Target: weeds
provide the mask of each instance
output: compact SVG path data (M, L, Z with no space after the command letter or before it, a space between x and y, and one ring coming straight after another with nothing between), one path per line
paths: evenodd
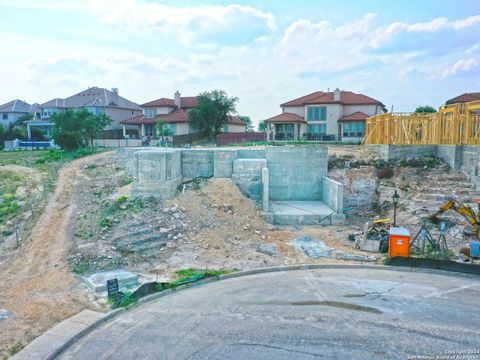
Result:
M90 270L90 265L88 261L82 261L72 266L72 272L73 272L78 275L82 275L88 273Z
M20 342L18 342L11 347L9 351L11 357L12 356L16 354L21 351L24 347Z

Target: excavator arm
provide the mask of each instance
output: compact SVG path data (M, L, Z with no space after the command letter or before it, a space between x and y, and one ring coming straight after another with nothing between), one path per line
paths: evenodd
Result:
M430 219L435 222L439 222L439 216L449 210L453 210L465 218L470 224L474 229L478 238L480 238L480 223L479 219L471 207L463 204L456 204L453 200L449 200L443 204L438 211L430 216Z

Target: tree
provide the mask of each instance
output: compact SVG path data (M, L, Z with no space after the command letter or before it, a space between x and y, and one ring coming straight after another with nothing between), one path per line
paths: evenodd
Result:
M109 116L103 113L96 115L87 110L83 109L76 112L77 117L78 117L83 125L84 129L84 136L87 143L90 143L92 152L94 151L94 139L101 137L106 126L111 124L112 120Z
M245 131L248 132L253 132L254 130L253 126L252 121L249 116L243 116L239 115L238 117L245 125L246 126Z
M52 137L58 145L67 150L74 150L91 145L93 152L93 140L101 136L104 128L112 122L112 119L105 114L96 115L85 109L78 111L70 109L65 110L67 111L54 114L49 118L54 124Z
M162 141L164 141L165 137L170 136L170 130L167 123L166 122L161 116L157 121L155 125L157 134L161 137Z
M188 119L189 124L198 130L209 138L212 138L218 134L220 130L228 121L228 115L235 112L235 108L238 98L234 97L229 97L225 91L221 90L214 90L210 92L204 92L198 95L198 105L189 112Z
M433 113L437 112L435 108L431 106L427 105L423 106L420 106L415 109L415 113Z
M265 120L261 120L259 123L258 127L258 131L263 132L265 132L267 129L267 123L266 125Z
M33 119L33 114L29 113L31 114L26 114L19 116L15 123L17 125L23 124L27 121L29 121Z

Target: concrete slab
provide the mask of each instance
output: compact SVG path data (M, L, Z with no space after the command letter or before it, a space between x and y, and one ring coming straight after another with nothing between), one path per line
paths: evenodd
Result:
M127 271L121 270L114 270L110 271L101 272L81 277L93 292L101 292L106 291L106 286L107 280L118 278L119 287L123 287L127 288L137 286L138 284L138 276L135 274Z
M478 349L478 299L480 295L480 280L472 277L466 278L419 272L355 267L342 267L265 273L219 281L174 292L151 302L124 312L87 334L60 355L59 359L77 360L90 359L157 359L161 357L172 359L315 359L353 359L370 360L443 357L449 351Z
M334 211L324 203L320 201L271 201L269 206L270 218L274 224L285 225L330 225L330 219L328 218Z

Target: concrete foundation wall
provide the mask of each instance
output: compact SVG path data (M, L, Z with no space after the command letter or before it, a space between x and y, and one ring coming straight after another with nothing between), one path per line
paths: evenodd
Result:
M238 159L233 162L233 170L232 179L236 184L244 195L253 199L258 200L262 198L263 189L262 176L262 168L267 167L267 160L263 159Z
M322 200L322 186L323 178L327 176L328 170L328 151L326 146L300 146L298 147L270 147L266 149L266 159L270 174L269 184L270 200Z
M327 177L324 177L322 187L322 201L327 205L333 210L339 214L343 214L343 184Z
M231 178L233 171L233 164L237 157L237 150L219 150L214 152L214 178Z
M265 157L265 150L263 149L241 149L237 150L237 155L239 159L242 158L253 158L264 159Z
M214 150L193 149L189 150L181 150L182 158L182 170L183 176L189 178L202 177L206 178L214 176Z
M174 197L177 189L182 180L181 161L181 153L177 150L158 152L150 151L140 151L136 152L136 171L135 178L138 180L134 187L133 192L134 196L151 196L162 199L169 199Z

